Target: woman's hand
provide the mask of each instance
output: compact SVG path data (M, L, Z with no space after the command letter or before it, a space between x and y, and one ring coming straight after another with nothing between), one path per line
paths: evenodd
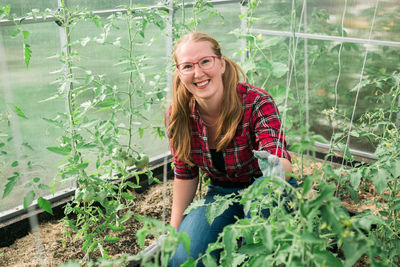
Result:
M285 173L292 173L292 165L290 161L288 159L284 158L280 158L281 163L283 167L283 169ZM288 181L289 181L291 177L287 175L285 175L285 180Z

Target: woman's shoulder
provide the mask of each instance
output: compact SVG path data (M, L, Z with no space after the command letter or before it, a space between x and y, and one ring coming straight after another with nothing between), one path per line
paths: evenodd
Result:
M248 83L240 83L238 86L238 92L242 97L243 101L248 102L253 102L257 100L258 99L266 99L270 101L274 101L273 100L271 96L268 92L263 89L253 86Z

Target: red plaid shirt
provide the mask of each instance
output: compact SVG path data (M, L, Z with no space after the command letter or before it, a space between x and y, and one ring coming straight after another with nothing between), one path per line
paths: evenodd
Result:
M221 172L214 166L208 144L207 135L207 127L201 121L196 105L192 106L191 121L192 132L191 145L191 160L196 165L192 167L173 156L175 178L180 179L192 179L198 177L198 168L200 168L211 178L211 182L215 184L224 184L229 186L244 185L250 184L256 178L263 175L253 154L252 150L265 150L274 155L286 158L290 161L290 156L287 150L283 133L279 131L281 126L278 110L271 96L265 91L247 84L239 84L237 89L239 96L243 102L244 114L242 121L239 124L235 136L225 149L222 150L226 172Z

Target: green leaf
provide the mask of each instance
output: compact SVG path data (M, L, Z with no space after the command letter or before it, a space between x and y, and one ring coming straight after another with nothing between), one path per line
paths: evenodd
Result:
M25 119L29 119L28 118L21 109L17 106L13 104L11 104L11 106L16 114L21 117Z
M196 266L196 262L195 259L194 259L191 257L189 257L186 262L181 265L181 267L192 267Z
M351 240L346 240L343 245L343 249L345 256L346 259L344 265L347 266L353 266L357 261L366 251L368 247L366 246L365 242L361 241Z
M112 224L108 224L108 226L112 231L116 232L120 232L126 229L124 228L126 227L120 226L119 226Z
M353 201L353 202L357 204L358 202L358 195L357 193L352 187L347 185L347 188Z
M188 234L184 232L180 233L179 234L178 239L179 243L182 243L187 253L190 253L190 238Z
M272 69L272 75L277 78L280 78L287 73L288 69L287 65L279 62L273 62L271 63Z
M76 166L77 169L84 169L88 167L89 163L85 162L86 163L81 163Z
M343 266L343 265L340 259L338 258L329 251L317 251L319 252L314 252L313 255L315 258L316 266L326 266L339 267Z
M324 243L326 240L322 238L316 237L313 233L309 232L304 232L306 233L302 233L300 237L303 242L308 243Z
M202 259L202 261L204 265L204 266L211 267L216 267L218 266L215 258L209 254L207 254L205 258Z
M11 167L17 167L19 165L18 162L19 161L14 161L11 165Z
M122 239L119 237L115 237L108 235L104 238L105 243L106 242L112 242L114 243L119 241Z
M215 202L214 202L207 206L206 211L206 215L208 223L209 221L210 226L215 219L215 218L222 214L223 212L229 208L229 206L233 204L233 199L232 199L228 197L229 195L223 197L219 196L215 195L217 196L214 196Z
M239 252L242 253L243 253L249 256L256 256L262 253L263 252L265 252L265 248L263 244L261 243L256 243L254 244L247 244L243 246L240 247Z
M25 39L29 38L30 32L25 30L23 30L22 33L24 39Z
M360 137L360 133L358 131L352 130L352 132L351 130L349 134L352 136L357 138Z
M18 28L12 32L11 36L14 37L16 37L20 32L21 30L22 29Z
M225 227L223 233L223 238L224 248L227 254L230 255L231 255L233 251L237 244L234 232L233 233L232 227Z
M345 145L347 144L339 143L338 142L337 146L340 152L342 152L344 155L345 160L350 162L354 161L354 159L350 152L350 149Z
M372 181L377 190L379 194L382 194L385 189L387 189L387 183L390 177L389 177L390 175L388 171L384 169L380 168L379 168L377 173L378 174L372 177Z
M192 210L194 210L199 207L207 205L205 204L205 200L204 198L200 198L202 199L195 200L187 207L183 214L185 215L189 214Z
M361 181L362 175L361 170L359 169L355 172L350 173L350 182L352 186L353 189L357 191Z
M400 159L398 159L391 163L392 168L390 169L392 174L394 178L398 178L400 175Z
M30 62L32 51L30 48L29 44L25 43L24 44L24 56L26 67L27 69L28 67Z
M320 135L313 135L312 138L313 140L321 143L328 144L329 142L324 136Z
M141 186L134 183L130 181L126 181L125 184L131 188L135 189L136 188L141 188Z
M143 138L144 133L144 129L142 128L140 128L138 129L140 138Z
M393 205L389 205L389 209L392 211L396 211L400 210L400 198L398 198L394 200L392 204Z
M302 195L303 197L306 196L309 191L312 187L313 180L312 180L311 176L306 176L304 180L302 185L303 187Z
M371 225L373 224L380 225L384 225L385 223L385 221L379 216L374 215L370 214L371 215L365 215L357 220L357 222L361 228L362 228L367 231L370 231L371 229Z
M9 181L5 186L2 198L4 199L12 190L15 186L17 183L19 179L19 175L14 176L8 178Z
M89 253L93 251L98 245L98 242L96 241L94 241L90 246L87 251L87 253Z
M38 198L38 203L39 207L50 214L54 215L53 214L53 212L51 206L51 202L41 197Z
M140 247L141 248L143 249L145 244L145 240L146 234L147 231L143 228L139 229L136 233L137 241Z
M33 182L37 183L38 181L39 183L40 179L39 177L35 177L34 179L33 177Z
M28 194L25 195L23 203L24 209L27 209L32 203L36 195L35 194L33 190L30 191L26 193Z
M108 98L110 99L107 99L97 104L97 107L109 107L113 106L116 102L115 99Z
M68 155L71 151L72 150L68 147L59 147L51 146L46 148L47 149L52 152L63 155Z
M39 184L38 187L39 189L44 190L49 190L52 188L48 185L43 184Z
M22 145L33 151L34 151L33 147L27 142L23 142Z
M133 200L136 198L134 196L128 193L124 192L120 194L122 195L124 199L129 200Z
M59 120L54 119L42 118L43 120L56 126L60 128L63 128L63 122Z

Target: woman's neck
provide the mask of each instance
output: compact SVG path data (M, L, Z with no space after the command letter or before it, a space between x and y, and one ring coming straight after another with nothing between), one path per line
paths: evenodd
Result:
M209 99L196 99L198 106L199 113L204 116L214 118L218 118L219 115L221 110L222 98L216 99L218 98L213 98Z

